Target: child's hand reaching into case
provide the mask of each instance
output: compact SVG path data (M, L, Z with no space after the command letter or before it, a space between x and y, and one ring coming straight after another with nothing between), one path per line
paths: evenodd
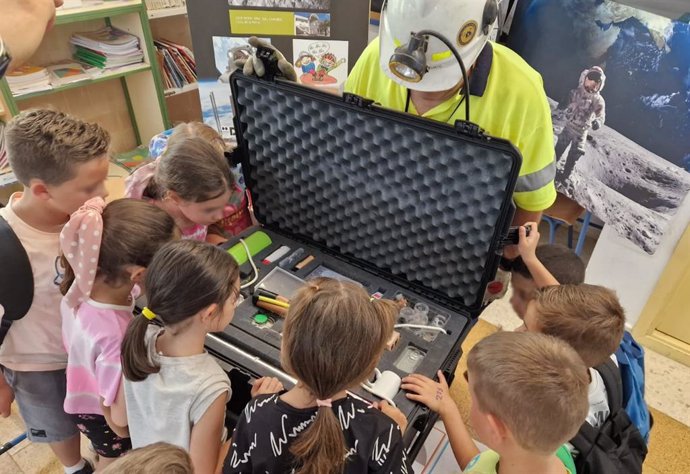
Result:
M528 262L536 259L536 249L539 244L540 236L538 229L538 224L534 222L529 222L522 226L519 227L519 238L518 249L523 261ZM526 227L530 227L530 232L527 236Z
M390 418L397 423L400 428L401 432L405 432L408 423L406 417L401 410L397 408L392 406L385 401L381 401L373 404L374 407L379 410Z
M263 377L256 380L253 385L251 390L251 394L252 398L253 398L259 395L276 393L284 390L284 386L277 378L271 377Z
M455 403L450 396L449 391L449 387L442 372L439 370L437 374L440 382L436 382L425 376L418 374L412 374L403 378L401 388L409 393L405 395L411 400L424 404L443 418L451 410L457 410Z

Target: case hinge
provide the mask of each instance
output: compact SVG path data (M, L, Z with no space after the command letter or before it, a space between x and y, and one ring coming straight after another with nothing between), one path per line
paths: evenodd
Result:
M472 138L480 138L484 139L486 136L483 129L482 129L476 124L472 122L463 120L456 120L454 126L457 131L464 135L468 136Z
M237 165L242 163L243 154L238 146L233 149L234 150L224 152L224 155L230 166L233 167Z
M347 104L354 105L363 108L369 108L376 102L374 101L355 94L349 93L344 93L343 96L344 102Z

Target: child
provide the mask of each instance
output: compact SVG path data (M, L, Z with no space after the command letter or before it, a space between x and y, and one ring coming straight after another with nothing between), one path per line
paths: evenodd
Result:
M226 240L225 235L235 235L253 224L249 210L248 199L243 187L243 179L240 170L236 168L232 171L235 182L233 191L223 211L223 219L209 226L209 235L206 240L213 243L219 243ZM167 146L172 146L177 142L192 137L202 138L221 152L226 157L226 146L222 137L211 126L198 122L190 122L181 124L152 138L149 147L149 155L155 159L161 155Z
M127 178L125 195L132 198L149 200L170 214L182 232L182 238L200 241L206 240L209 225L222 219L225 206L231 195L235 184L226 161L221 151L203 139L196 137L190 137L169 145L159 159L134 171L132 175Z
M205 338L208 333L221 331L231 322L239 296L239 269L234 259L226 252L209 244L192 241L179 241L166 244L157 252L147 270L145 284L148 306L129 325L123 341L122 356L127 419L133 447L137 448L161 441L171 443L189 450L196 474L214 473L219 458L225 415L225 406L230 397L230 383L227 375L204 349ZM275 379L260 379L251 391L258 394L264 387L275 383Z
M66 277L60 286L64 296L61 307L63 340L68 354L67 369L67 390L64 406L65 412L70 414L80 430L91 442L99 458L97 468L101 469L132 447L126 429L119 428L127 425L120 380L122 379L120 349L125 330L131 319L134 301L139 292L135 284L140 283L147 266L160 246L176 237L178 231L172 218L164 211L146 202L128 199L116 200L107 205L101 198L93 198L77 211L63 229L60 240Z
M68 217L90 198L107 195L105 184L109 168L108 151L111 137L97 124L87 123L60 112L49 110L28 110L14 117L5 130L6 147L10 164L24 190L11 196L8 206L0 210L0 214L15 232L28 254L32 269L34 282L33 304L26 315L12 324L0 349L0 363L4 368L4 377L0 377L0 413L9 416L11 403L15 395L30 441L37 443L48 443L68 474L92 472L92 467L80 456L79 431L63 408L66 390L65 372L67 357L61 336L61 318L58 310L62 296L59 290L59 234Z
M552 474L575 473L573 460L563 444L576 434L587 414L587 372L583 362L573 349L558 339L540 334L499 332L485 338L475 345L469 353L466 374L471 400L470 420L481 442L491 449L481 453L472 439L450 394L449 389L442 372L438 371L439 383L417 373L404 378L402 388L409 391L408 398L426 405L439 414L447 431L451 448L464 473L486 474L504 472Z
M297 385L285 393L259 397L248 404L239 420L233 436L231 456L225 469L232 473L295 472L299 474L324 473L413 472L406 457L400 428L394 421L371 406L347 394L346 390L356 388L372 374L392 333L397 309L391 301L372 300L364 289L357 285L326 278L316 278L308 282L291 301L283 332L281 355L282 366L299 381Z
M594 368L611 358L615 360L614 352L618 349L623 336L625 321L624 311L614 293L610 290L600 286L581 284L554 286L542 289L537 292L534 300L529 303L524 322L528 331L548 334L563 340L574 348L589 369L589 411L586 421L596 428L601 426L610 413L606 391L602 377Z
M537 223L532 222L525 224L531 228L530 234L526 235L525 226L520 226L520 240L518 247L520 254L511 264L511 283L513 291L510 302L519 319L523 319L527 306L537 289L547 286L561 284L576 284L584 282L585 274L585 266L582 260L570 249L562 245L555 244L545 245L539 245L540 234Z
M585 146L589 130L599 130L605 122L605 101L601 94L605 84L606 77L601 67L596 66L582 71L580 76L579 87L570 92L570 102L565 112L566 122L556 144L556 159L558 163L556 181L563 188L566 181L570 176L578 160L585 152ZM569 144L570 150L565 158L561 158Z
M158 442L145 447L136 449L131 451L99 472L102 474L194 474L191 461L189 454L183 449L168 443Z

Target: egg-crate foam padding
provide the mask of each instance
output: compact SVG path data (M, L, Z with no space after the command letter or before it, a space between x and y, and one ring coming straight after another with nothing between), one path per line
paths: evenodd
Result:
M236 73L230 78L236 129L245 178L252 195L254 212L263 225L336 254L415 291L440 298L476 314L481 306L485 287L496 272L500 239L510 224L513 212L512 196L521 163L520 153L509 142L487 136L470 137L449 125L373 106L357 105L340 97L283 81L266 81Z

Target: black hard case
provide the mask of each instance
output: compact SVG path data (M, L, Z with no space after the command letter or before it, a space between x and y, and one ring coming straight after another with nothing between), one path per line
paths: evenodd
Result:
M251 191L254 213L274 243L254 258L260 273L259 281L281 261L266 266L260 261L282 245L305 249L305 254L317 257L311 264L294 274L304 279L321 264L363 284L372 294L379 290L387 299L402 291L410 300L429 304L430 313L446 315L448 335L440 335L431 343L409 329L401 329L401 340L394 351L385 351L378 368L407 375L393 365L402 350L411 345L427 353L415 372L434 378L440 368L451 381L461 354L461 344L481 310L485 287L494 278L500 257L502 239L507 232L514 212L512 197L521 162L519 151L506 140L490 137L469 122L459 122L454 126L382 108L358 96L339 97L288 82L262 80L236 73L230 78L238 146L235 155L240 157L247 187ZM228 368L234 368L231 413L237 417L249 397L248 379L264 376L279 376L287 386L293 385L280 368L280 318L271 329L261 329L251 321L259 310L248 300L238 307L232 323L224 332L208 336L206 348ZM436 418L424 407L410 402L401 390L393 400L408 417L409 427L404 437L411 455L416 456ZM358 391L365 399L376 400L371 394ZM252 228L241 234L246 237L258 229Z

